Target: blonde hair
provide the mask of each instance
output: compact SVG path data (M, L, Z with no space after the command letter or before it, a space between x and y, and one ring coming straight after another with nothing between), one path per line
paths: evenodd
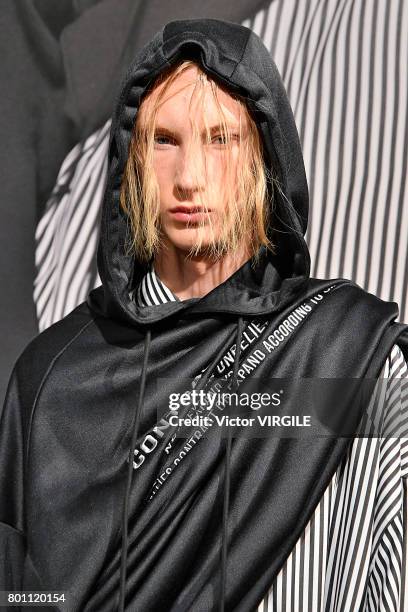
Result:
M204 72L198 64L191 60L185 60L159 75L143 99L132 132L128 157L122 179L120 195L121 206L127 215L131 230L129 249L133 250L139 261L148 262L154 257L161 244L160 219L160 193L153 166L155 127L158 109L166 100L165 93L181 73L193 66L197 68L197 76L191 101L198 90L203 111L206 86L210 85L219 114L220 135L227 151L231 140L231 132L217 95L218 90L223 88ZM275 183L276 179L272 169L267 168L264 161L261 138L256 123L250 114L244 99L223 89L238 102L240 109L238 163L233 173L229 155L223 155L225 166L225 180L223 184L223 196L226 202L225 217L222 221L220 235L215 237L209 214L210 225L211 239L205 250L208 256L220 258L227 252L237 253L244 243L256 261L259 256L259 250L262 244L275 253L275 246L267 235L273 203L274 189L268 190L267 182ZM199 236L198 242L190 249L189 256L202 252L202 233L198 232ZM196 121L190 117L194 138L199 138L199 128ZM247 130L246 137L242 139L242 116L246 119ZM210 132L203 112L207 139L211 140ZM156 98L151 104L151 94L159 88ZM200 192L200 201L206 210L206 205Z

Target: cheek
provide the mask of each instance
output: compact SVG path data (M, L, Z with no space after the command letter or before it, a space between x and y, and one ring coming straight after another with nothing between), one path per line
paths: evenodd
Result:
M222 155L213 154L207 156L206 164L208 175L208 180L215 182L220 182L225 174L225 161Z
M208 175L208 190L211 194L210 197L221 197L221 199L226 198L226 192L234 186L237 188L237 181L238 165L236 156L232 155L226 160L221 154L209 156L207 163Z
M174 164L172 159L170 158L165 159L156 157L153 161L153 169L161 192L172 188L174 176Z
M211 172L214 177L221 178L225 177L226 172L229 165L232 173L236 173L238 165L238 152L234 146L231 151L226 152L218 151L208 156L207 161L207 166Z

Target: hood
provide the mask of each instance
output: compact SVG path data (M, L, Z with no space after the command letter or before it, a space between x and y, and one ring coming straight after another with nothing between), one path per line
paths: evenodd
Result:
M124 79L113 116L110 137L107 184L104 196L97 259L102 286L91 292L88 299L89 306L99 314L133 324L150 324L182 311L197 313L229 313L237 315L260 315L279 311L304 289L310 275L310 257L304 238L308 217L308 189L299 137L284 85L276 67L261 39L251 30L241 25L214 19L189 19L170 22L137 54ZM259 264L255 267L248 261L224 282L203 297L164 304L159 308L138 306L128 294L135 289L146 272L146 266L132 255L126 254L124 245L128 229L127 216L120 206L119 197L121 181L127 159L132 130L141 101L149 85L161 72L181 59L193 59L216 80L233 92L246 97L249 110L257 123L263 142L265 165L273 167L281 187L282 195L275 190L272 226L267 230L277 247L275 255L262 246Z

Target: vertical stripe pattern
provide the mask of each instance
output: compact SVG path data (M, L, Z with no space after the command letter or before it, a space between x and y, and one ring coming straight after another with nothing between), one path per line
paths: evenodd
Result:
M110 121L102 128L72 150L63 163L54 188L43 215L36 229L36 246L35 261L37 273L34 284L34 297L40 332L62 318L84 300L91 289L101 284L96 265L96 254L99 230L101 205L107 173L107 155Z
M383 367L369 406L369 416L357 437L352 441L347 454L325 492L312 517L270 589L258 607L258 612L336 612L352 610L402 612L406 611L408 534L407 503L408 459L408 368L398 344L394 346ZM379 437L372 437L376 431Z
M312 274L320 278L342 277L351 279L370 292L400 305L400 321L408 319L407 287L408 283L408 209L407 200L408 122L408 4L402 0L359 2L355 0L275 0L252 19L244 23L262 37L281 73L294 113L299 132L309 184L311 207L306 238L311 252Z
M132 296L140 307L159 305L171 301L180 301L178 297L168 288L166 286L156 274L152 264L148 271L137 288L131 292L131 298Z

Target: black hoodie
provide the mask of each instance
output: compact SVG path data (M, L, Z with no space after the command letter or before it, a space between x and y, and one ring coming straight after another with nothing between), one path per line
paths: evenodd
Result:
M210 426L204 436L193 426L187 437L174 436L176 429L157 411L166 406L179 381L188 379L204 389L217 377L243 390L258 377L275 391L273 379L359 379L377 376L394 342L398 343L408 358L408 326L396 323L398 305L378 299L347 279L310 279L310 258L304 238L308 215L308 191L298 134L283 84L266 48L256 34L243 26L211 19L171 21L133 60L126 77L113 116L109 155L109 173L104 202L98 260L102 286L90 292L89 299L30 343L18 360L11 376L1 423L0 446L0 541L4 559L0 574L0 589L53 590L66 594L58 608L69 611L110 611L124 608L135 611L251 611L256 608L295 545L347 449L350 437L329 434L330 424L348 422L354 432L365 408L356 403L353 385L335 398L325 395L316 399L315 418L308 436L222 437L220 428ZM271 237L278 246L276 256L263 249L258 266L249 261L205 297L140 308L131 296L147 268L125 252L126 217L119 205L119 190L132 129L140 102L147 86L161 71L181 58L194 58L208 73L232 91L244 95L261 132L266 163L276 169L283 194L276 193ZM280 411L291 416L305 401L295 384Z

